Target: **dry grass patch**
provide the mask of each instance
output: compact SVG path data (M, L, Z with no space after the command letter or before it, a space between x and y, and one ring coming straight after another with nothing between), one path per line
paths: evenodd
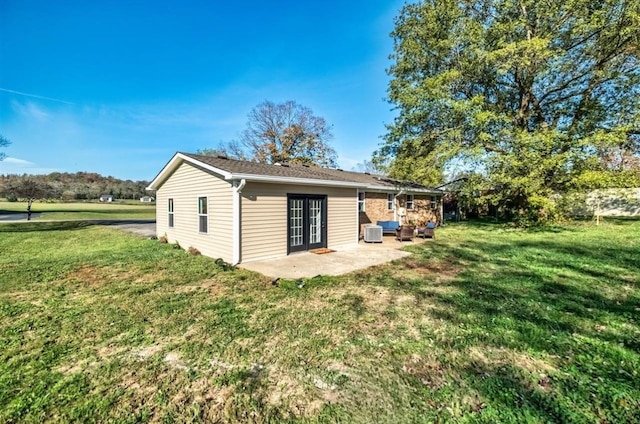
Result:
M463 271L463 267L459 264L455 262L450 258L442 259L430 258L426 260L416 256L412 256L403 259L400 263L402 268L395 270L395 275L402 275L405 279L409 276L415 276L428 279L431 284L441 284L449 282L453 280Z
M204 291L214 296L219 296L221 297L225 295L229 292L229 287L225 284L227 279L216 276L216 277L188 284L172 285L166 285L162 291L174 293L187 293L199 291Z
M157 271L153 273L147 273L140 270L132 269L121 269L111 266L100 266L84 265L79 268L69 273L66 278L67 281L81 283L85 286L90 286L103 285L114 282L126 281L137 284L154 283L164 278L164 271Z
M42 307L44 303L43 302L42 298L34 296L34 292L30 291L10 291L2 293L2 297L15 301L22 303L31 305L38 308Z
M470 363L477 365L479 369L492 368L498 368L509 365L514 365L531 374L535 374L556 372L557 370L553 365L541 359L533 357L525 353L516 351L512 349L502 348L482 348L477 346L469 349L468 354Z
M413 354L409 359L402 367L402 371L420 380L422 384L432 390L437 390L445 386L450 383L451 371L440 361L431 354L427 354L423 355Z

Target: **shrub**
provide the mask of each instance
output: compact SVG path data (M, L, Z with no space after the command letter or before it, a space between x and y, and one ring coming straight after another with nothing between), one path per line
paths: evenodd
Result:
M196 256L201 255L201 252L196 248L191 246L191 247L188 248L187 253Z

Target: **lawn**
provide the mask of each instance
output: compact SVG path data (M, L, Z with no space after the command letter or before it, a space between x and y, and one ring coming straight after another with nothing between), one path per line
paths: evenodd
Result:
M32 212L42 215L34 215L33 220L36 221L51 220L55 221L70 220L117 220L140 219L155 219L156 208L155 204L126 202L104 203L74 202L76 203L48 202L34 202L32 206ZM26 202L14 202L0 201L0 214L26 213Z
M459 224L438 230L437 240L409 248L415 254L400 261L339 277L314 277L299 288L295 281L281 281L276 287L265 277L243 270L224 270L211 259L189 255L168 245L104 227L67 223L0 224L0 421L5 422L339 422L372 423L467 422L640 422L640 221L608 221L598 227L591 223L539 230L516 230L503 225Z

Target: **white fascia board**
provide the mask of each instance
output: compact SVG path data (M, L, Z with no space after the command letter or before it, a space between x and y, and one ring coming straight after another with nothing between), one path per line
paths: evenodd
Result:
M363 188L362 184L351 182L324 180L301 178L272 176L249 174L230 174L230 177L224 179L238 180L245 179L248 181L274 183L309 185L358 188Z
M445 193L439 190L431 189L404 188L400 188L400 190L403 190L402 194L415 194L413 193L421 194L425 194L440 195ZM371 186L366 186L366 190L371 192L392 193L397 194L399 190L395 188L391 187Z
M225 179L230 179L231 173L207 164L180 153L176 153L172 158L151 182L147 188L147 190L157 190L159 183L165 180L168 175L177 169L180 164L187 162L208 170L222 176Z

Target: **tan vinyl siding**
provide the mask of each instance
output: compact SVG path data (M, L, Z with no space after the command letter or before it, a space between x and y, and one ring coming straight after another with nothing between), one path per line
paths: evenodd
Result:
M241 223L242 243L241 257L243 262L265 258L287 256L287 194L312 194L327 195L327 244L328 248L357 243L357 189L350 188L321 187L248 182L242 193L242 219Z
M157 233L159 237L166 235L170 243L179 243L182 248L196 247L204 256L223 259L228 262L232 262L232 196L233 190L230 183L223 180L207 170L201 169L187 163L182 163L157 191L156 197L157 209ZM206 196L208 205L208 230L207 234L198 233L198 198L202 196ZM168 228L168 198L174 198L174 228Z

